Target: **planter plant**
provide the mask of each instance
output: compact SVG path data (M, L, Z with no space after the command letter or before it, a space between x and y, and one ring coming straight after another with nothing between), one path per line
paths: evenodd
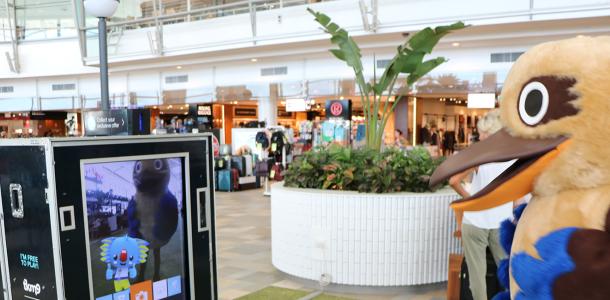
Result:
M284 185L288 187L354 191L372 193L413 192L423 192L434 191L428 186L429 178L436 167L441 163L443 159L433 159L425 148L417 147L407 152L392 148L379 152L367 148L359 149L353 149L332 144L329 148L317 148L305 153L294 161L286 171Z
M410 88L415 82L438 66L447 61L443 56L425 60L425 55L430 54L441 38L451 32L466 27L462 21L446 26L440 26L433 29L429 27L414 34L403 44L398 46L396 55L386 67L380 78L374 77L372 81L367 81L364 76L360 49L347 31L341 28L326 15L308 8L308 10L331 37L331 43L337 45L339 49L331 49L330 52L337 58L345 62L354 71L355 79L360 91L362 105L364 110L366 130L366 144L369 149L376 151L380 151L383 135L386 125L396 106L402 100L398 96L393 103L389 101L394 97L394 87L400 74L406 74L406 85ZM386 96L382 102L382 96Z

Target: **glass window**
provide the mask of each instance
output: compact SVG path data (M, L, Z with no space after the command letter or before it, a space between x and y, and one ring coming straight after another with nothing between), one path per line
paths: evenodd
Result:
M187 0L159 0L159 3L162 14L166 15L170 15L187 11L188 5Z
M78 97L52 97L54 98L48 97L50 98L40 98L40 110L44 111L51 110L66 110L77 109L80 105L80 101Z
M159 93L156 91L139 91L135 92L130 92L130 102L135 104L138 107L145 107L154 106L162 104L162 100L159 96Z
M192 89L187 89L186 91L185 102L188 103L208 103L213 102L214 90L211 86L209 87L198 88Z
M7 17L7 13L6 4L3 0L3 2L0 2L0 41L10 41L11 39L11 29L9 21Z
M0 99L0 112L10 112L27 111L31 111L32 109L36 109L35 102L33 98L27 98L12 98Z
M295 98L304 97L305 95L305 91L303 85L303 83L298 81L295 81L291 82L286 82L280 83L280 96L284 98Z
M19 40L26 40L68 37L76 36L76 29L71 0L36 0L38 1L16 0L16 19L17 23L16 30L16 35Z

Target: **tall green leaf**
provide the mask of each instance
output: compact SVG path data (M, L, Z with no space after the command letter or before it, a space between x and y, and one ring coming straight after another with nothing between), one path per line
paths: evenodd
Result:
M356 82L360 89L362 102L366 120L366 132L367 148L379 151L385 126L390 115L396 107L397 101L389 106L389 100L393 93L393 88L400 74L407 74L407 85L410 86L427 73L446 61L445 58L440 57L424 61L425 55L430 54L442 37L453 31L466 27L462 21L446 26L439 26L433 29L428 27L416 33L402 45L397 48L396 54L387 66L379 80L375 77L372 83L367 82L363 75L362 57L360 49L348 32L335 23L326 15L308 8L307 10L314 16L316 21L331 35L330 42L339 48L329 50L334 56L343 61L354 70ZM381 108L379 97L387 93L388 97ZM377 117L380 111L382 116Z
M419 65L415 71L410 74L409 75L407 79L407 83L410 87L413 84L422 77L443 63L447 61L444 57L439 57L434 59L428 60Z
M403 45L398 47L397 53L386 68L378 83L374 88L376 93L380 94L384 91L388 89L389 85L401 74L411 74L419 70L425 55L431 53L433 49L442 37L454 30L465 28L464 22L457 22L447 26L440 26L433 29L428 27L416 33ZM421 77L416 75L417 78Z
M408 44L413 51L431 53L433 49L439 41L444 36L452 31L465 28L467 26L462 22L457 22L447 26L440 26L433 29L428 27L420 31L415 34L409 39Z
M322 13L313 11L310 7L306 9L314 16L316 21L324 28L327 33L331 34L331 42L340 48L331 50L332 54L338 58L344 61L358 73L362 73L363 68L361 61L361 54L360 49L353 39L349 36L348 32L335 23L331 23L330 17Z

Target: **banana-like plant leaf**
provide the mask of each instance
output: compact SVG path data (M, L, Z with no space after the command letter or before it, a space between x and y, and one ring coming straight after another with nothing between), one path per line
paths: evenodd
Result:
M399 74L404 73L409 74L414 72L422 62L425 55L425 53L421 52L413 52L406 49L398 53L386 68L378 83L375 86L375 91L379 94L388 89L393 80L399 76Z
M417 71L421 64L425 55L432 52L432 50L440 40L444 36L452 31L464 28L465 26L463 22L457 22L447 26L440 26L433 29L428 27L413 35L404 46L399 46L395 56L386 68L378 83L374 87L376 94L382 94L389 86L401 73L406 74L411 74ZM418 79L424 75L414 75Z
M349 35L348 32L341 28L336 24L331 22L329 17L322 13L313 11L311 8L306 9L314 16L316 21L331 35L331 43L336 44L340 49L334 49L330 52L338 58L346 62L348 66L352 67L358 76L362 76L363 66L362 68L360 48L358 46Z
M415 72L412 73L408 75L407 82L409 86L410 86L426 74L428 73L443 63L447 61L444 57L439 57L434 59L428 60L419 65Z
M330 34L334 34L339 30L339 26L337 24L333 23L332 23L327 26L327 29Z
M438 34L446 34L452 31L462 29L469 26L470 25L466 25L462 22L460 21L450 25L440 26L439 26L435 28L435 32Z
M311 8L307 8L308 11L313 15L314 15L316 21L320 24L325 27L330 23L331 19L327 15L313 11Z
M457 22L447 26L440 26L433 29L428 27L422 30L415 34L409 39L408 44L412 50L418 52L431 53L433 49L442 37L454 30L465 28L467 26L462 22Z
M447 26L439 26L433 29L428 27L416 33L402 45L398 46L396 54L387 66L378 81L376 75L372 83L364 80L361 50L346 30L335 23L326 15L308 8L307 10L314 16L316 21L331 35L331 43L339 47L330 51L333 55L354 69L356 82L361 90L361 98L367 119L366 124L367 146L371 149L379 151L381 144L381 138L389 115L393 110L397 102L390 106L390 111L385 110L390 98L385 100L384 107L380 107L381 97L386 91L389 97L393 94L392 88L400 74L408 74L407 79L408 86L412 85L423 76L447 60L441 57L424 61L425 55L430 53L442 37L451 32L466 27L461 21ZM383 109L383 115L379 118L377 114L379 109ZM370 100L371 92L374 92L372 101Z
M338 49L333 49L329 50L335 57L343 61L345 61L346 60L344 52Z

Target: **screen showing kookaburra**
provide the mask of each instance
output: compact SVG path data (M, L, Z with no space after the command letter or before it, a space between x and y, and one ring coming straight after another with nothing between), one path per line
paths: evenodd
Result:
M492 136L449 158L433 174L430 184L437 185L457 173L482 164L518 159L516 163L503 173L484 189L469 198L451 203L455 211L478 211L488 209L520 198L529 193L534 196L525 208L519 207L516 211L514 220L504 222L501 229L502 243L510 258L499 265L499 279L509 290L495 297L499 299L610 299L610 111L610 36L596 37L580 37L541 44L524 53L515 63L504 82L500 99L500 108L504 129Z

